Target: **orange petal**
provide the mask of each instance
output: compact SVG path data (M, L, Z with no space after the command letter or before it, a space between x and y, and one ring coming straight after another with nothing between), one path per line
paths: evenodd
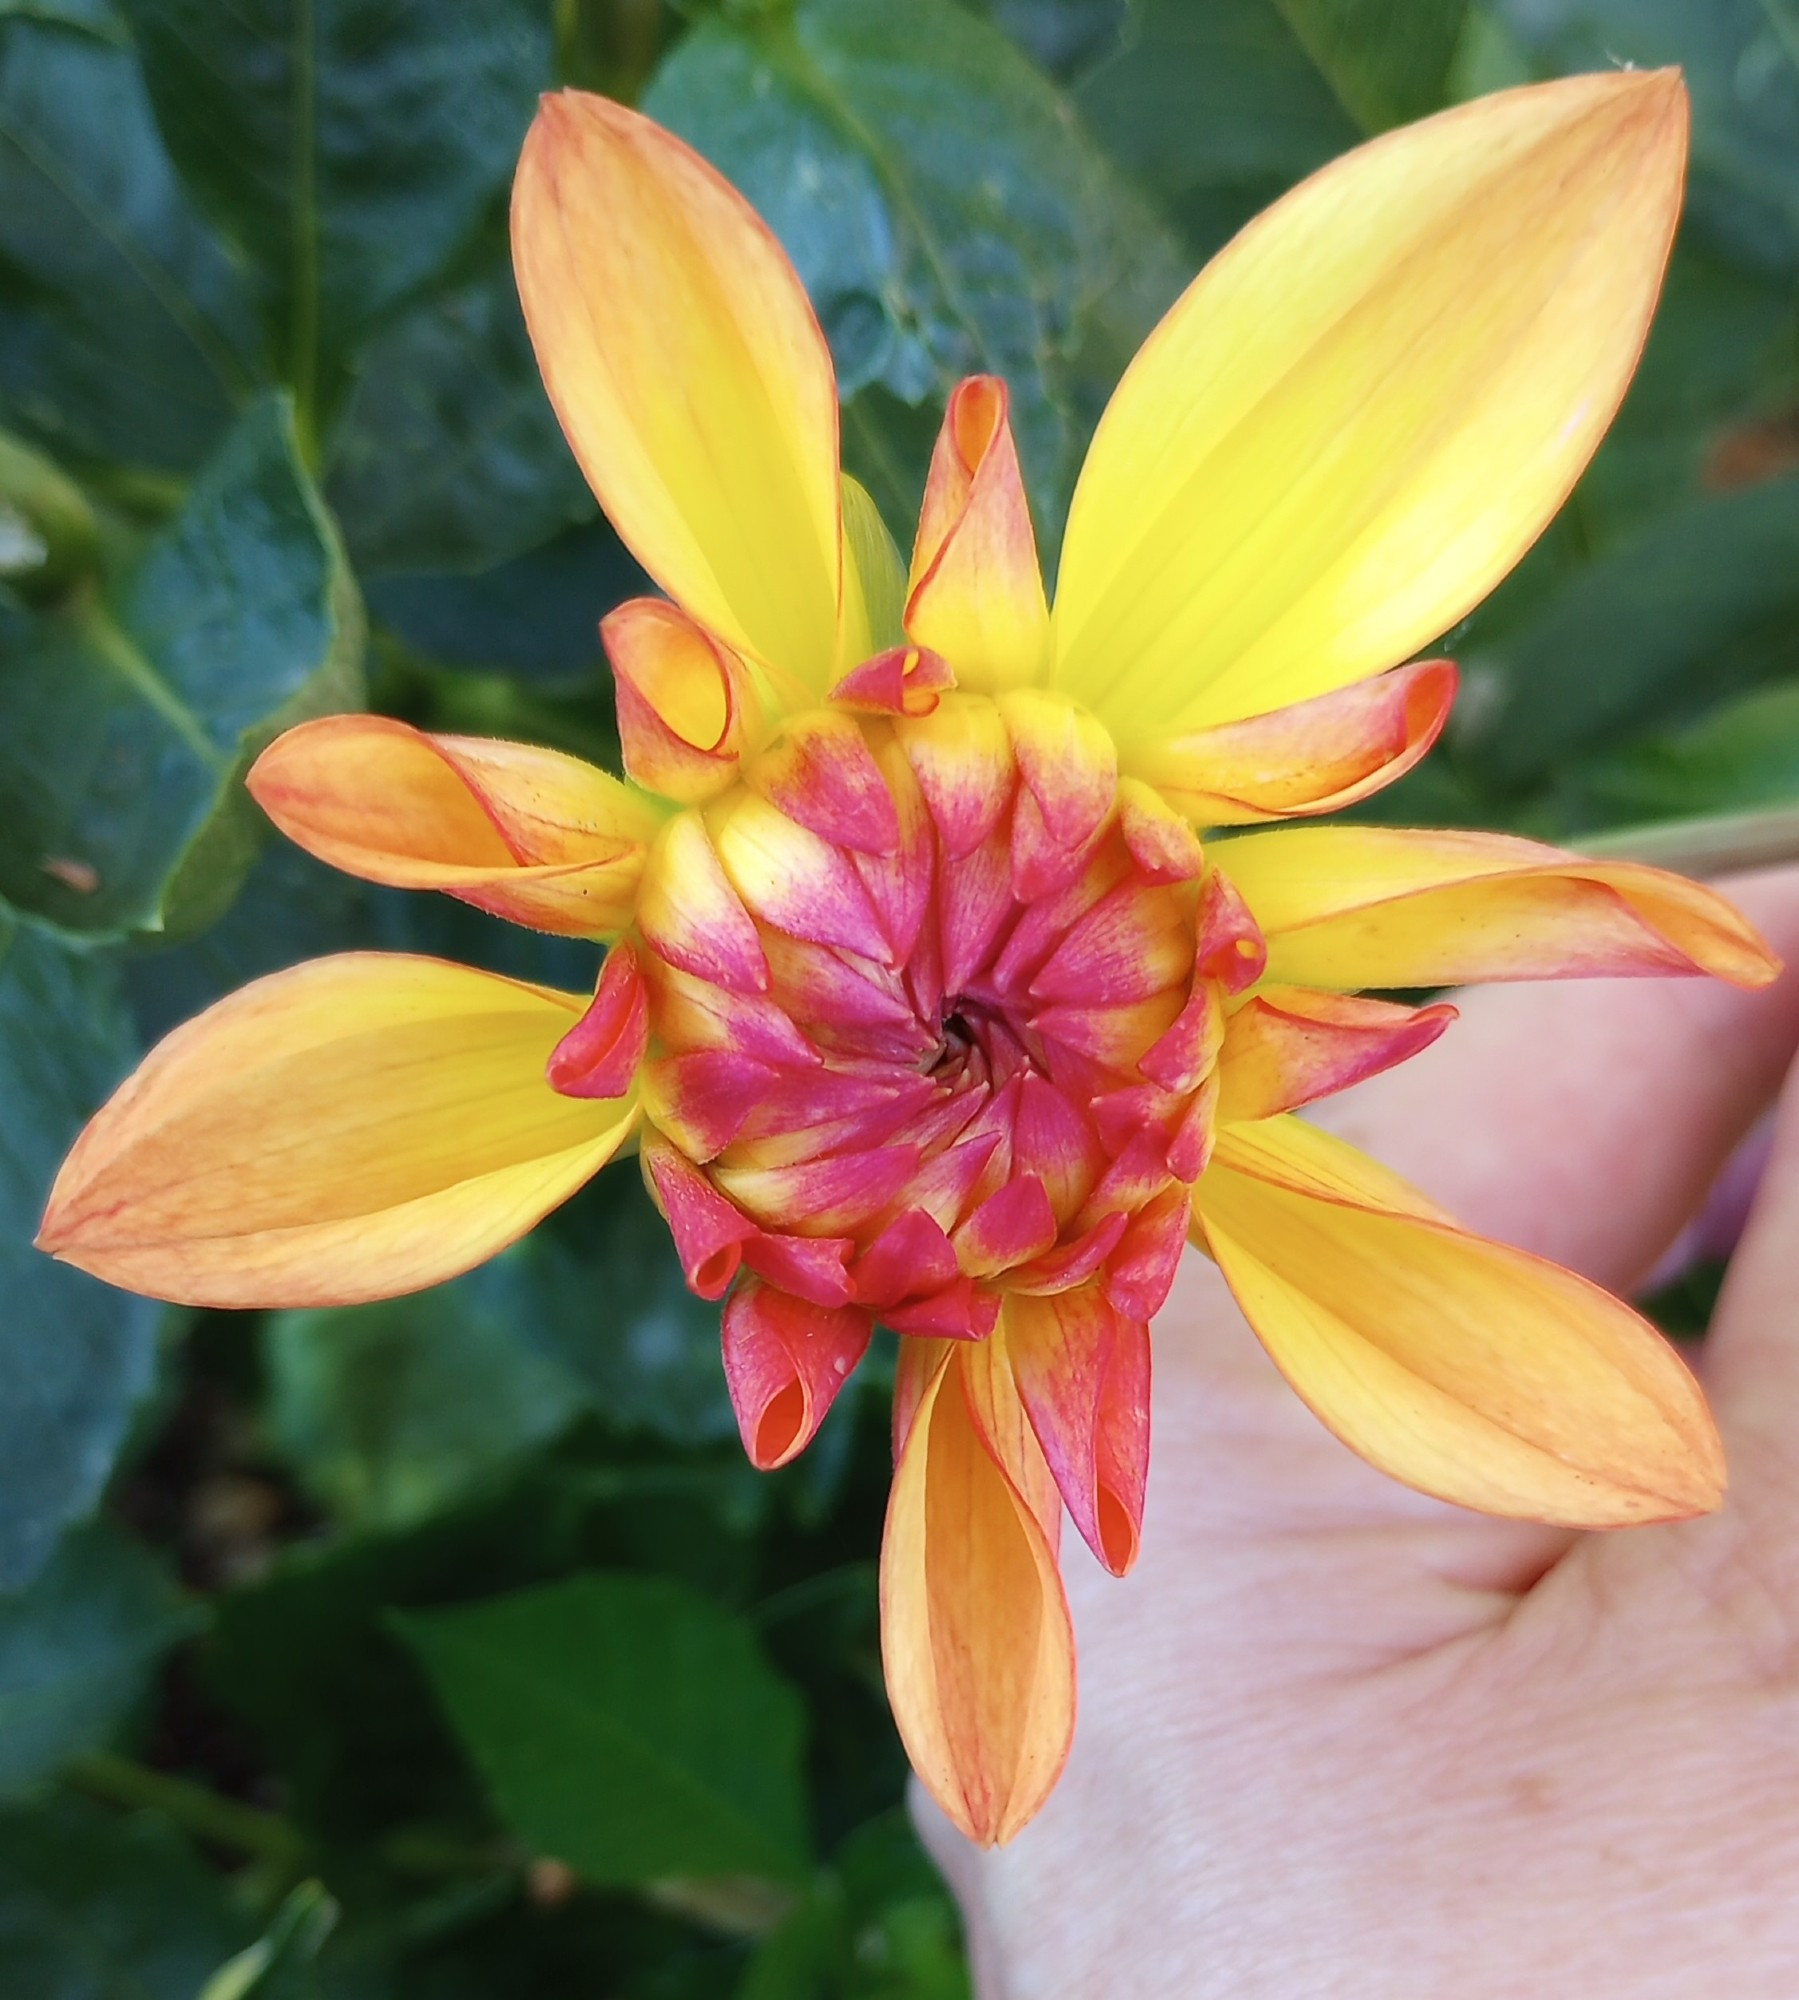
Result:
M559 934L600 937L614 933L629 923L648 847L664 817L656 802L586 762L551 750L493 740L427 734L388 717L351 714L319 718L287 731L261 754L245 781L254 798L287 837L334 868L388 886L437 889L514 922Z
M735 782L745 737L745 709L754 699L747 668L739 658L674 605L659 599L633 599L617 607L601 621L602 642L614 671L622 757L628 777L646 789L686 804L716 796Z
M1283 1119L1226 1128L1195 1195L1196 1226L1254 1329L1303 1399L1344 1442L1387 1473L1429 1494L1492 1513L1592 1527L1685 1517L1716 1507L1724 1486L1723 1453L1700 1390L1670 1346L1634 1311L1585 1280L1528 1253L1463 1232L1343 1142Z
M1267 977L1278 982L1338 989L1430 987L1464 982L1553 977L1712 974L1753 989L1776 977L1779 962L1755 931L1719 894L1682 878L1641 864L1588 861L1534 842L1498 834L1344 826L1288 828L1212 843L1207 853L1244 897L1268 941Z
M1200 826L1234 825L1338 811L1382 789L1414 767L1435 743L1450 713L1459 679L1453 662L1421 661L1267 714L1163 739L1152 737L1129 746L1122 767L1155 787L1179 811Z
M933 1797L968 1837L986 1846L1011 1838L1040 1809L1060 1774L1072 1739L1075 1697L1073 1634L1046 1519L1060 1516L1055 1490L1008 1373L990 1341L966 1347L907 1341L896 1398L904 1438L888 1512L881 1561L882 1637L887 1686L898 1726L914 1767Z
M90 1123L57 1176L39 1245L114 1284L183 1303L234 1308L352 1303L410 1292L457 1275L516 1239L603 1166L635 1129L637 1100L594 1102L559 1095L545 1079L546 1060L584 1008L582 999L425 958L356 953L312 962L252 983L168 1036Z
M1456 1017L1456 1008L1443 1004L1421 1008L1297 987L1263 986L1231 1017L1219 1059L1220 1087L1217 1114L1221 1121L1257 1120L1291 1110L1341 1090L1410 1058L1434 1041Z
M799 279L773 235L740 195L690 148L643 116L596 96L565 90L545 97L524 145L512 196L513 253L521 301L548 391L573 450L609 517L652 577L693 617L803 690L822 694L835 664L842 563L835 382L829 353Z
M792 1461L808 1444L870 1343L873 1316L854 1307L813 1305L754 1277L745 1277L732 1292L723 1314L723 1352L726 1377L747 1454L759 1469L773 1469Z
M1007 388L997 376L966 377L952 393L932 458L912 562L905 625L908 636L945 657L962 686L989 691L1030 681L1039 675L1047 646L1048 614L1029 509L1009 421Z

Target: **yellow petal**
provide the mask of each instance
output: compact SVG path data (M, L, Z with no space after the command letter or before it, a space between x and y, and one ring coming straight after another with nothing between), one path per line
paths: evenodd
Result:
M545 97L525 143L512 195L513 252L521 300L548 391L572 447L609 518L654 579L703 625L815 694L827 687L834 666L841 572L836 390L830 355L797 275L773 235L736 191L688 147L648 119L599 97L568 90Z
M1337 989L1430 987L1464 982L1553 977L1713 974L1745 987L1765 986L1780 969L1770 948L1730 904L1710 889L1643 864L1588 861L1530 841L1495 834L1347 826L1285 828L1211 843L1207 853L1245 899L1268 941L1268 980Z
M622 758L627 775L636 783L664 797L690 804L716 796L736 781L746 734L746 710L755 698L748 671L736 655L674 605L660 599L639 598L615 607L601 622L601 637L614 674Z
M470 1268L517 1238L594 1174L630 1134L637 1115L635 1092L621 1102L560 1097L544 1079L549 1054L583 1012L586 1000L422 957L356 953L312 962L252 983L168 1036L89 1124L58 1175L38 1243L57 1256L123 1287L195 1306L244 1307L352 1303L418 1290Z
M1406 658L1478 604L1539 534L1584 467L1619 403L1646 334L1678 209L1687 132L1687 96L1676 72L1588 74L1483 99L1375 140L1314 175L1241 233L1185 292L1131 365L1101 422L1071 505L1055 612L1056 680L1101 715L1127 752L1134 739L1265 712L1345 685Z
M263 752L246 779L252 795L286 836L333 868L389 886L438 889L522 925L575 936L606 936L628 924L650 842L664 819L664 809L644 794L579 759L531 745L427 734L388 717L352 714L321 718L286 732Z
M1286 1118L1225 1129L1195 1195L1196 1227L1258 1335L1302 1398L1346 1444L1389 1474L1427 1493L1487 1512L1591 1527L1686 1517L1717 1506L1725 1484L1722 1450L1700 1391L1670 1346L1636 1313L1589 1282L1527 1253L1471 1235L1434 1216L1421 1196L1393 1205L1394 1179L1341 1143Z
M898 1726L914 1767L934 1798L968 1837L986 1846L1007 1840L1041 1808L1065 1763L1074 1725L1074 1650L1068 1611L1045 1519L1058 1519L1060 1502L1004 1361L977 1344L905 1342L895 1410L903 1413L903 1443L888 1511L881 1561L882 1636L887 1686Z

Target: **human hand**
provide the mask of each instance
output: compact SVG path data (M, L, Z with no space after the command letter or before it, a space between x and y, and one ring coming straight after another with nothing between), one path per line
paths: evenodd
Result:
M964 1906L981 2000L1278 2000L1562 1995L1790 2000L1799 1984L1799 1371L1799 1076L1786 1090L1772 1155L1700 1363L1730 1456L1731 1491L1721 1514L1680 1525L1589 1535L1473 1515L1412 1494L1369 1469L1314 1421L1257 1346L1214 1269L1195 1256L1157 1327L1153 1470L1140 1567L1120 1586L1067 1537L1064 1561L1081 1654L1081 1722L1067 1776L1039 1820L1003 1850L978 1854L921 1798L922 1829ZM1799 972L1757 995L1706 982L1600 981L1469 993L1461 1022L1426 1054L1327 1106L1329 1123L1485 1233L1528 1247L1628 1293L1673 1240L1780 1082L1799 1044ZM1723 884L1792 966L1799 958L1799 870Z

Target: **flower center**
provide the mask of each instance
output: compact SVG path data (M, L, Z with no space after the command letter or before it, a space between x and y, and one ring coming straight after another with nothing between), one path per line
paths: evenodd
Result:
M1167 1253L1123 1303L1139 1318L1158 1305L1186 1229L1184 1189L1204 1166L1223 1009L1218 982L1197 964L1208 887L1196 842L1136 817L1090 724L1061 731L1051 698L1036 695L1021 722L982 697L950 693L929 717L874 718L825 709L790 722L723 801L681 815L652 859L640 914L650 1001L647 1164L666 1208L668 1176L698 1170L715 1231L741 1221L742 1256L771 1283L839 1285L891 1323L926 1297L954 1297L966 1324L937 1330L984 1332L1005 1289L1054 1290L1108 1270L1133 1227L1153 1208Z

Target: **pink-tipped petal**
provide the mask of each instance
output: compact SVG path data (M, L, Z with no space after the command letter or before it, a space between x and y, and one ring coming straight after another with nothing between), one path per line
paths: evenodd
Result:
M1235 825L1336 812L1377 792L1411 770L1435 744L1449 716L1458 687L1457 668L1447 659L1410 664L1286 708L1166 739L1149 738L1128 746L1122 765L1199 826Z
M1232 1016L1219 1059L1220 1091L1217 1116L1225 1122L1260 1119L1302 1107L1406 1060L1434 1042L1457 1016L1457 1008L1443 1003L1423 1008L1296 987L1268 986L1257 992Z
M545 1072L551 1086L563 1095L599 1099L622 1098L635 1079L647 1045L648 1013L647 994L637 954L631 945L622 942L607 955L593 1001L579 1022L561 1040L551 1054Z
M723 1314L723 1350L725 1374L747 1454L759 1469L770 1470L790 1462L806 1447L867 1348L873 1328L866 1312L810 1304L751 1276L734 1289Z
M1049 621L1029 509L1009 422L1007 388L998 377L967 377L951 394L929 471L911 570L905 622L908 635L952 661L962 685L986 690L1016 685L1036 677L1045 659Z
M940 655L918 646L901 646L876 655L850 671L830 691L829 700L851 710L891 716L924 716L936 710L941 695L956 685L954 672Z
M757 1234L756 1225L716 1191L709 1181L674 1147L658 1136L645 1134L641 1155L646 1181L655 1202L667 1220L688 1287L700 1298L717 1299L725 1294L741 1266L744 1244Z

